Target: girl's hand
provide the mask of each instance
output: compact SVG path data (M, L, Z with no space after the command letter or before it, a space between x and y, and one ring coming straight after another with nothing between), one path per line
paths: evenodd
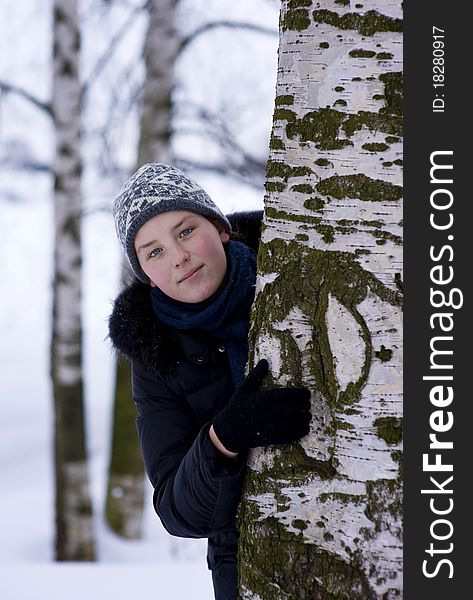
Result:
M221 444L224 451L232 453L234 457L241 450L260 446L292 443L309 433L311 417L310 408L310 393L307 388L299 387L280 388L260 390L261 385L268 372L268 362L263 358L251 371L243 382L237 389L227 405L214 419L212 427L217 443Z

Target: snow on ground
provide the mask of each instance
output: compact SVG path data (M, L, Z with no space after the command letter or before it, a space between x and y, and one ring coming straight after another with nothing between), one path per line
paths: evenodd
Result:
M0 568L0 592L4 600L18 600L22 599L35 600L95 600L100 598L118 600L127 600L150 597L156 600L180 599L185 600L211 600L213 596L210 578L210 573L197 564L191 563L184 567L180 564L170 562L154 566L104 565L87 566L75 564L22 566L18 565Z

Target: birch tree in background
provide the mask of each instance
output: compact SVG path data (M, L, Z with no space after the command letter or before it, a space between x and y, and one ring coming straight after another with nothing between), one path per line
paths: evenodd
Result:
M81 238L80 234L81 194L80 117L81 88L79 77L79 58L80 40L76 0L55 0L53 4L53 76L52 111L55 130L54 187L55 241L54 258L53 313L51 351L51 369L55 410L56 519L56 559L61 560L93 560L95 556L85 439L82 369L81 292Z
M352 599L366 600L402 598L402 516L401 512L402 370L401 321L402 147L402 2L381 0L358 5L344 1L283 0L281 9L278 77L270 155L267 167L264 225L258 261L257 295L252 320L250 365L263 356L270 360L273 385L306 385L312 390L313 418L310 435L292 446L257 449L251 453L244 497L238 514L241 535L239 552L240 598L257 600Z
M145 76L140 124L140 132L137 167L149 162L171 163L170 132L172 112L172 94L175 82L174 78L175 64L180 44L180 39L175 27L175 12L176 0L150 0L148 7L149 13L149 23L144 47L145 69ZM129 361L119 360L117 364L116 375L112 448L109 472L106 509L107 521L115 532L127 538L140 538L141 530L144 496L144 472L140 446L135 424L136 412L131 396L131 375ZM123 265L123 279L127 281L129 268Z

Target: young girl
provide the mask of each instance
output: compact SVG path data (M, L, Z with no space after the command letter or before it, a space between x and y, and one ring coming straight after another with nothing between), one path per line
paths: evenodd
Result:
M247 450L261 445L292 443L309 433L310 411L310 392L304 388L259 389L268 371L268 362L262 359L245 379L244 372L248 351L249 312L253 301L256 272L255 257L262 212L224 216L203 189L179 170L163 164L146 164L125 185L114 203L114 215L118 237L137 280L117 297L110 320L110 336L114 346L131 360L133 396L138 410L137 424L147 474L154 488L154 506L166 530L172 535L183 537L208 537L208 565L211 570L216 600L234 600L238 595L236 514L245 473ZM230 239L233 227L248 231L250 246Z

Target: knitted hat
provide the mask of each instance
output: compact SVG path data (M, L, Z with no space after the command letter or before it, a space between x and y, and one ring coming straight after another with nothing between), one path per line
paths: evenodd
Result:
M178 210L186 210L216 220L227 232L231 232L231 224L207 194L200 186L181 171L171 166L157 163L150 163L143 166L126 182L115 201L113 208L113 213L117 235L130 264L136 276L145 283L149 283L149 279L140 267L134 246L135 237L140 227L153 217L164 212Z

